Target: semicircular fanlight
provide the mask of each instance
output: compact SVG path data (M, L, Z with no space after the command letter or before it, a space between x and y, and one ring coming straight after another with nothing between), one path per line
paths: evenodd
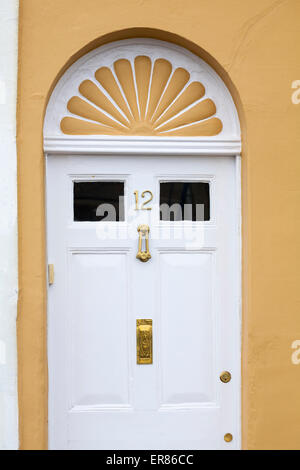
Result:
M205 96L205 89L202 83L190 80L190 74L186 69L179 67L174 69L168 60L160 58L153 61L147 56L139 55L131 62L127 59L119 59L115 61L112 68L102 67L96 71L93 80L86 79L80 84L78 96L73 96L67 103L68 114L61 121L61 129L63 133L71 135L121 135L174 136L192 137L203 136L213 136L219 134L223 128L222 121L216 115L216 105L211 99Z

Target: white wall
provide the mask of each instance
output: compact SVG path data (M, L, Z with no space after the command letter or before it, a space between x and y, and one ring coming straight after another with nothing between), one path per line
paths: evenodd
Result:
M18 449L17 364L16 339L17 289L18 285L17 280L17 193L16 148L16 101L17 79L18 0L0 0L0 449Z

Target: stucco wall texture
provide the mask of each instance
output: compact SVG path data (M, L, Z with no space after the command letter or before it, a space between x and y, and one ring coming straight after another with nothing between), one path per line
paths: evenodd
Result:
M44 112L51 89L65 67L85 52L107 41L137 36L148 36L172 41L189 48L210 62L225 80L234 97L241 118L243 143L242 166L243 268L242 426L243 449L300 449L300 367L291 362L291 343L300 337L300 233L300 105L292 103L292 82L300 78L300 0L46 0L20 0L18 123L19 205L19 273L20 293L18 326L20 430L21 448L30 449L47 448L47 387L44 180L44 165L42 131Z

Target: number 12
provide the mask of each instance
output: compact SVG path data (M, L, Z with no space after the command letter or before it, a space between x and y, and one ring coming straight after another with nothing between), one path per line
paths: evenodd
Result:
M148 204L153 200L153 194L150 190L146 190L142 192L141 197L144 198L147 193L150 195L150 198L142 204L141 209L142 210L152 210L152 207L144 207ZM134 192L135 197L135 201L136 205L135 210L140 210L139 207L139 192L137 191Z

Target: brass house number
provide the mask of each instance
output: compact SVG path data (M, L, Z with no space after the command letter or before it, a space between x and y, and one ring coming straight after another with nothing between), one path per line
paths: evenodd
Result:
M145 198L147 194L148 199L145 201L143 203L139 209L139 191L134 191L135 199L135 210L152 210L152 207L146 207L153 199L153 194L150 190L146 190L142 192L141 197L144 198Z
M152 319L138 319L136 322L137 344L137 364L153 364L152 349Z

